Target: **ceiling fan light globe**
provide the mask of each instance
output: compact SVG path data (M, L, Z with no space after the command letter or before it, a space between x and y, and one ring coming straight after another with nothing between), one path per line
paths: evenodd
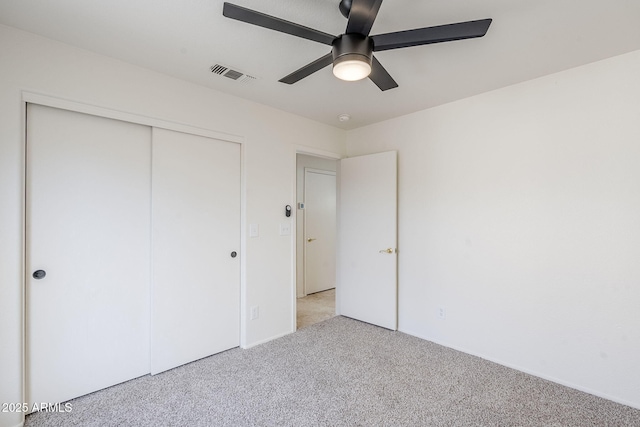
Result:
M356 81L368 77L371 72L371 65L365 61L357 59L351 59L334 63L333 68L333 74L338 78L345 81Z

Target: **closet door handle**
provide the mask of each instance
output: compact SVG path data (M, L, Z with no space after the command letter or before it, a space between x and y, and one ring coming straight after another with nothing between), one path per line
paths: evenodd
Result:
M46 271L44 270L37 270L33 272L32 276L33 278L38 280L43 279L46 275Z
M311 243L310 242L317 240L316 238L309 238L308 237L307 242Z

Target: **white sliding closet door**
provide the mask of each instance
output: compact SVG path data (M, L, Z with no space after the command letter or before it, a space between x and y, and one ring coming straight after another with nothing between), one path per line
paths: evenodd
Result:
M31 104L27 107L26 248L26 373L26 398L31 409L34 402L61 402L149 373L150 149L151 128L139 125Z
M238 144L161 129L154 128L152 153L152 254L153 264L151 370L154 374L239 345L240 297L240 148Z

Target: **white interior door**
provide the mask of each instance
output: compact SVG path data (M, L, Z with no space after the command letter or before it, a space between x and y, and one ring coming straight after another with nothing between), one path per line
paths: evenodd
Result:
M395 151L342 159L339 168L337 287L337 310L339 314L393 330L397 328L397 156Z
M240 145L172 131L153 128L152 235L152 252L153 266L151 372L157 373L239 345L240 327L240 264L238 255L240 242Z
M149 373L149 348L150 128L129 123L35 105L27 105L26 272L27 276L26 291L26 398L32 407L33 402L61 402ZM46 272L46 276L37 280L32 276L37 269Z
M305 169L305 186L304 190L305 210L305 250L304 254L305 266L305 293L309 294L334 288L336 279L336 269L335 265L336 255L335 239L336 231L336 178L334 172L311 169Z

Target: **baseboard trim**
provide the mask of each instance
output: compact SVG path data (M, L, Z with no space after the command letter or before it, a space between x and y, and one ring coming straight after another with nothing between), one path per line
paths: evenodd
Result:
M534 376L580 391L640 410L640 402L633 402L613 396L585 387L566 381L529 369L478 353L471 351L470 350L428 337L422 335L408 330L398 329L398 331L448 348L481 358L488 361Z
M288 331L290 332L286 332L279 334L273 336L262 340L247 344L246 344L240 348L247 349L248 349L268 342L285 336L290 334L294 332L295 331Z

